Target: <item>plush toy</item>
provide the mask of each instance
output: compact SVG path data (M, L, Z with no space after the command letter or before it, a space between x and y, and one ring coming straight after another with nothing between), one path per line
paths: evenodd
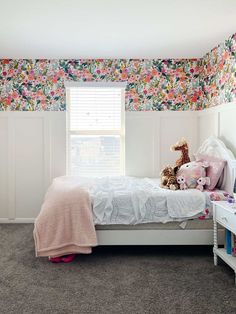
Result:
M181 190L187 189L186 181L184 177L183 176L179 176L178 178L177 176L177 182L179 185Z
M206 185L210 185L210 178L208 177L201 177L197 180L197 184L198 184L196 188L197 189L199 189L201 191L205 190L204 189L205 184Z
M164 188L174 190L179 189L179 187L176 178L176 169L171 167L172 166L167 166L161 171L160 176L161 174L161 187Z
M186 140L183 137L182 139L175 144L176 145L171 146L171 151L180 151L181 153L181 157L176 161L176 165L178 168L179 169L182 165L190 162L189 151L188 145Z
M206 178L206 168L210 165L206 162L194 161L192 161L181 166L176 175L178 184L180 181L181 185L180 188L182 189L191 188L195 188L199 185L198 181L199 178ZM208 179L206 179L207 181L208 183Z
M210 195L210 200L213 201L225 201L229 200L233 198L234 197L229 194L225 192L221 191L215 191L217 192L212 192Z
M179 178L179 181L177 180L176 175L177 172L182 165L186 163L190 162L190 160L188 150L188 145L185 139L183 137L182 140L178 141L176 144L171 147L171 151L181 151L181 156L176 162L176 163L175 167L168 166L163 169L161 173L161 187L173 190L177 190L181 185L182 189L186 189L187 187L184 178Z

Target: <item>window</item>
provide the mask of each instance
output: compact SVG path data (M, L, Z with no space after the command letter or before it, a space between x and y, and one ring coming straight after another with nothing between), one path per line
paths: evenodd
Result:
M66 83L67 103L67 158L68 174L71 175L95 177L122 175L124 174L124 94L125 85L122 83L106 84L107 85L84 83L71 83Z

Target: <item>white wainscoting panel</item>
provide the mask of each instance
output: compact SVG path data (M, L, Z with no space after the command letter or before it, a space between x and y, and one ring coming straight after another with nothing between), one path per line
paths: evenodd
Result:
M18 117L14 119L14 152L11 158L14 158L15 168L14 170L15 174L14 182L11 183L15 186L15 217L20 218L35 217L39 211L40 205L42 201L44 193L44 180L45 176L44 167L45 167L44 160L44 117L32 117L28 118Z
M125 171L126 175L133 176L144 177L146 176L151 177L158 175L157 159L158 160L157 152L158 146L158 117L152 112L126 112L126 116L125 153L126 156L125 161Z
M10 222L14 221L18 222L31 221L38 215L46 190L54 177L60 175L65 175L66 173L65 128L65 112L0 112L0 140L2 151L0 158L0 222Z
M50 119L51 123L51 132L50 130L51 138L51 145L50 143L51 151L51 179L60 176L65 175L66 171L66 113L60 113L57 118L52 118Z
M236 103L235 103L230 106L224 106L226 107L221 106L218 110L219 129L218 132L219 137L221 138L229 149L231 149L235 156L236 156Z
M216 108L210 108L212 109L208 109L198 112L198 146L200 146L204 141L206 139L211 135L219 136L218 135L218 114L215 109Z

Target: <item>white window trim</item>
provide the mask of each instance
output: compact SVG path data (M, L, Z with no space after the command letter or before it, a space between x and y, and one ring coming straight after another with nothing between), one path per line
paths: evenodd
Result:
M77 87L103 87L110 88L108 87L115 88L126 88L127 84L126 82L78 82L70 81L66 81L65 80L64 85L66 88Z
M70 135L120 135L120 155L121 171L121 175L125 175L125 88L127 84L126 82L116 82L118 83L112 82L70 82L66 81L64 85L66 89L66 171L67 175L71 175L70 170L70 162L71 158L70 153L71 153L70 140ZM70 87L96 87L117 88L121 89L121 130L94 130L82 131L84 130L76 131L71 131L69 125L70 127Z

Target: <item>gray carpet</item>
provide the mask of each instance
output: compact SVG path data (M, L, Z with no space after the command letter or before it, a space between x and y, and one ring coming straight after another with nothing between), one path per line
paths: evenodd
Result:
M97 313L115 314L120 313L138 314L153 313L236 313L236 289L234 285L234 272L222 262L218 267L213 267L212 248L207 247L97 247L92 255L80 256L71 264L50 264L46 258L34 258L34 245L32 237L32 225L19 225L0 225L0 313L55 313Z

